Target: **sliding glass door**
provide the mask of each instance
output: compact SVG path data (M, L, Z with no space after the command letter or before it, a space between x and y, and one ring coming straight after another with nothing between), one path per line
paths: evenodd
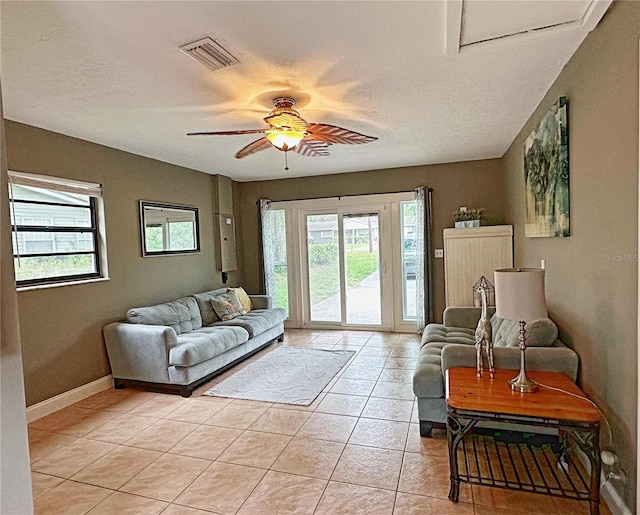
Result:
M343 227L345 283L345 316L347 324L366 325L381 325L382 321L381 304L381 285L379 251L379 218L377 213L343 215Z
M272 203L271 212L274 217L273 229L266 238L277 248L272 248L276 305L288 308L289 315L288 326L314 328L335 327L403 331L414 331L416 326L416 212L413 192L408 193L281 202Z
M343 325L378 326L382 325L380 261L379 250L380 241L379 218L378 213L338 212L332 213L314 214L304 214L304 224L306 231L306 268L307 286L305 298L309 322L332 323Z

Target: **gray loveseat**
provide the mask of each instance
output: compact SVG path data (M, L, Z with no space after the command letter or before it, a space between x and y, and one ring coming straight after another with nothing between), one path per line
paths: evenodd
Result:
M230 321L220 321L210 302L214 295L226 292L225 288L215 290L195 294L159 305L130 309L127 313L127 322L115 322L104 327L103 332L116 388L129 386L190 396L194 388L276 340L282 341L284 337L284 321L288 315L282 308L273 308L270 297L259 295L249 295L254 309Z
M431 436L432 427L445 428L446 414L444 375L447 369L453 367L476 367L475 331L481 312L481 308L467 307L450 307L445 310L442 324L428 324L422 336L421 349L414 372L413 381L413 390L418 399L418 410L421 436L426 437ZM526 364L528 370L540 370L564 373L574 382L577 376L579 360L577 354L557 339L557 326L549 319L533 321L525 326L527 337ZM518 322L498 318L490 309L494 348L494 364L497 369L507 369L520 370L520 351L518 345Z

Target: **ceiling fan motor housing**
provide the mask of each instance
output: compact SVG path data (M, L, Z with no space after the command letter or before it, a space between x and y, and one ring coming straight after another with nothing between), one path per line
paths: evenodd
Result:
M291 108L295 105L295 101L296 100L291 97L276 97L273 101L275 109L276 108Z

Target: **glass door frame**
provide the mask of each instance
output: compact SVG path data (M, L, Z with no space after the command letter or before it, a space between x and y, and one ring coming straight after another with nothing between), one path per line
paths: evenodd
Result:
M285 210L287 245L288 250L287 257L289 304L289 318L285 323L285 327L311 329L344 328L348 329L405 332L416 332L416 321L402 319L403 286L400 277L402 277L402 260L400 210L400 202L415 200L414 191L409 192L365 195L271 202L272 208ZM341 323L310 322L308 303L304 300L308 295L308 279L306 275L306 214L325 214L336 213L338 209L344 212L379 213L379 232L386 235L385 243L380 244L379 253L381 284L382 326L353 325L345 325ZM345 274L341 271L341 282ZM339 229L342 230L341 216ZM341 270L345 263L340 263Z

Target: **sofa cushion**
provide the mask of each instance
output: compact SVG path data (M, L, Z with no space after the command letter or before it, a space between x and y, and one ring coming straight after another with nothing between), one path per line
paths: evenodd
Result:
M226 292L226 288L220 288L218 289L191 295L196 301L201 314L203 326L208 326L217 321L220 320L213 308L210 302L213 297Z
M227 292L231 291L235 292L236 295L241 305L245 312L252 311L253 307L251 300L244 289L244 288L240 287L235 288L228 288Z
M182 334L177 337L178 345L169 350L169 364L173 366L189 367L215 357L248 341L249 335L247 331L240 327L204 327L197 330Z
M223 321L227 321L237 317L245 313L245 311L239 301L234 291L230 291L213 297L210 302L218 317Z
M554 322L547 318L528 322L525 326L527 347L546 347L553 346L558 336L558 328ZM491 319L493 345L496 347L511 347L519 345L519 322L511 320L499 318L494 314Z
M448 327L441 324L435 324L428 324L423 333L421 343L423 345L434 342L456 343L475 344L475 330L466 328Z
M177 300L153 306L132 308L127 311L127 320L129 323L150 325L159 325L172 327L178 335L184 332L188 332L202 327L202 318L196 302L192 297L185 297Z
M415 396L423 398L439 398L444 396L444 381L442 369L442 361L441 356L442 352L442 348L446 343L441 342L439 343L431 343L423 346L414 369L413 382L413 389Z
M285 320L287 318L287 314L285 310L281 308L272 308L267 310L253 310L245 314L239 316L228 321L221 321L213 323L213 327L228 326L236 326L243 327L249 334L252 338L274 327Z

